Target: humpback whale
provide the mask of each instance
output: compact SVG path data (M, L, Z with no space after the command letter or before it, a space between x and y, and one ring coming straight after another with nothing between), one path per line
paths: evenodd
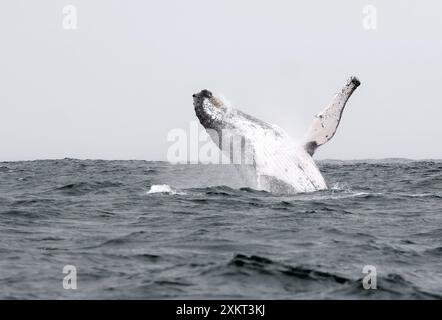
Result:
M277 126L263 121L227 105L209 91L205 89L193 95L195 113L201 124L206 130L213 141L223 153L232 157L232 147L224 141L240 138L243 146L247 144L248 148L238 148L242 159L249 159L254 171L257 189L278 193L290 193L309 192L327 189L327 185L313 159L314 154L317 148L329 141L335 134L341 119L346 103L356 88L360 85L360 81L355 77L351 77L334 97L324 110L316 115L301 143L295 143L284 130Z

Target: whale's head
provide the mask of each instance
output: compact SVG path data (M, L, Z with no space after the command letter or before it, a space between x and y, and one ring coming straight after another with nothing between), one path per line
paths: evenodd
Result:
M224 105L222 101L217 98L208 90L205 89L200 92L193 95L193 102L196 114L200 122L204 128L217 130L222 129L224 123L224 119L228 108Z

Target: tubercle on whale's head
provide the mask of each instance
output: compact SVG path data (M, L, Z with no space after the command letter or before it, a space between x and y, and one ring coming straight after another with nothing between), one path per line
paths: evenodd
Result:
M223 107L223 103L217 98L209 91L209 90L205 89L200 92L201 93L193 94L192 96L194 99L194 106L196 107L203 104L208 104L214 107L221 108Z
M223 116L227 108L224 105L221 101L217 98L208 90L205 89L200 92L192 95L195 112L201 123L205 128L211 128L215 129L219 126Z

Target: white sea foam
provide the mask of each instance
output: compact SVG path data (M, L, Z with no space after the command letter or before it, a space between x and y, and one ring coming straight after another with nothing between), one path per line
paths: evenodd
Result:
M337 182L333 184L329 189L333 191L343 191L350 192L352 191L350 187L349 187L347 183Z
M186 194L182 192L179 192L173 189L168 185L167 184L163 184L161 185L152 185L147 193L147 194L164 193L175 195L176 194Z

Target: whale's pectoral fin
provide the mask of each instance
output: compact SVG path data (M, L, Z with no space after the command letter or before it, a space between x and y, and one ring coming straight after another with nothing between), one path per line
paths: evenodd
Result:
M320 113L316 117L308 130L304 140L304 149L312 156L317 148L331 139L334 135L340 122L341 117L347 101L353 92L360 84L359 80L355 77L351 77L340 92L336 94L329 105Z

